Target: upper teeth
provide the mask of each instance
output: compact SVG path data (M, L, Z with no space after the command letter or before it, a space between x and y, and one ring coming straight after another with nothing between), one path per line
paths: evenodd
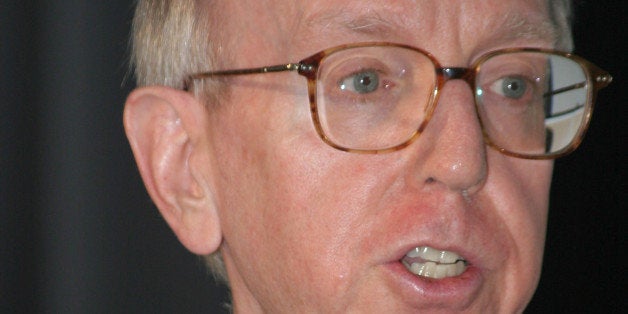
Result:
M424 246L426 247L417 247L409 251L402 260L402 262L408 270L417 275L425 277L439 279L441 278L457 276L463 273L466 269L466 262L456 253L448 251L437 250L433 248Z
M454 263L461 259L459 255L453 252L445 251L441 251L434 249L430 247L425 246L423 247L417 247L409 251L406 256L413 258L417 257L426 260L441 263L445 263L449 264Z

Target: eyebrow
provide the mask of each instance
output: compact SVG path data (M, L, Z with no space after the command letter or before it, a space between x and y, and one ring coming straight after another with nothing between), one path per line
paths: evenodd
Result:
M331 11L324 11L309 17L305 20L305 25L307 29L316 34L327 33L337 31L339 26L345 30L349 30L357 34L374 35L385 35L390 34L392 30L403 25L397 25L379 14L378 12L369 11L355 15L356 14L347 10L340 9Z

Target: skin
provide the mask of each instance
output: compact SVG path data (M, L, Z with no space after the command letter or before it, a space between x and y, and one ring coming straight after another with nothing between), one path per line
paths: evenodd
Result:
M236 313L376 313L445 312L504 313L521 312L531 298L540 276L552 162L525 160L505 156L485 146L469 86L461 80L449 81L441 92L438 106L424 133L406 149L382 155L364 155L341 152L321 142L310 119L305 79L291 72L234 78L225 101L206 105L184 92L161 87L140 88L129 97L125 114L125 126L149 193L183 244L198 255L221 249L229 276ZM350 1L280 1L225 1L219 5L225 19L222 34L229 68L242 68L297 61L325 48L352 42L385 40L413 45L431 52L445 66L466 66L486 51L515 46L552 47L554 40L545 33L516 36L524 30L511 28L506 20L517 13L533 25L549 21L544 1L451 1L376 2ZM399 262L405 253L418 245L457 252L471 264L462 276L440 280L423 279L409 273ZM271 12L267 7L281 8Z

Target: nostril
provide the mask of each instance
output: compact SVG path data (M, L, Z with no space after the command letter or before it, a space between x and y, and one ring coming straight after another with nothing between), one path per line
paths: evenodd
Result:
M430 184L435 182L436 180L432 177L430 177L426 179L425 182L426 184Z

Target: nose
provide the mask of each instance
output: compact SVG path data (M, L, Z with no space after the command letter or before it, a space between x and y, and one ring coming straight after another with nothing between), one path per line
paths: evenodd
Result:
M442 185L453 191L460 192L466 195L475 193L485 182L488 169L486 154L486 146L474 103L474 97L468 83L460 79L447 82L442 89L431 119L415 144L416 159L412 166L416 168L412 173L413 180L417 183L429 186Z

